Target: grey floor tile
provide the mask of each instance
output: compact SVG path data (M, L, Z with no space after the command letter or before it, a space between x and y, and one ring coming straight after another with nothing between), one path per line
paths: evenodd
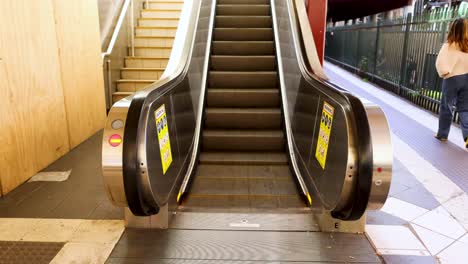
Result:
M32 182L30 183L26 182L19 186L15 189L4 196L0 198L0 205L10 204L15 203L13 204L17 204L23 200L31 196L37 191L43 187L44 183L42 182Z
M23 201L19 204L5 212L0 212L0 216L8 217L25 218L47 218L51 216L51 212L62 202L62 200L52 199L43 199L39 200L32 196Z
M82 219L88 219L91 215L94 210L99 206L101 200L97 199L93 197L89 197L83 196L81 200L74 197L69 197L62 202L51 212L50 217L55 218L61 218Z
M389 214L382 211L368 211L367 214L366 224L377 225L402 225L407 224L407 221Z
M384 263L389 264L438 264L438 261L432 256L417 256L397 255L383 255L382 257L384 261Z
M419 185L409 189L394 195L393 194L394 197L418 206L429 210L435 209L436 207L440 206L440 204L429 191L426 190L423 185Z
M399 160L395 158L394 160L393 167L392 178L392 182L395 182L405 186L410 187L416 186L421 184L406 168Z
M115 207L117 206L112 205L110 201L106 200L107 201L102 201L98 206L91 214L88 218L95 219L123 219L124 217L124 212L123 208Z
M392 180L390 187L389 194L390 196L394 196L399 193L400 193L409 189L410 187L404 185L396 181L394 181Z

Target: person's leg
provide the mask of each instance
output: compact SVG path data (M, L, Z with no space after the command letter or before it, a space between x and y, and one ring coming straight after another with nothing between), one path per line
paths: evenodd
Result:
M459 112L460 120L460 125L462 132L463 138L465 142L465 144L468 144L468 112Z
M453 105L455 101L457 95L457 91L456 87L451 87L451 82L447 80L444 80L442 86L442 95L439 116L439 125L438 132L436 136L439 139L447 139L449 134L453 116Z
M460 88L458 92L457 99L457 110L459 113L460 121L460 125L462 132L463 138L468 149L468 74L464 75L460 76L459 81Z

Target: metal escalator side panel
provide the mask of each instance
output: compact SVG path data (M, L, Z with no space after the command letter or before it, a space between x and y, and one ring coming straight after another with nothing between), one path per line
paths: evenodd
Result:
M125 195L122 163L123 143L124 131L130 99L126 98L113 105L109 112L103 132L102 151L102 171L104 186L109 199L115 206L124 207L128 205L127 200Z
M389 125L385 114L380 107L373 103L363 99L359 100L364 105L368 120L370 132L370 137L372 142L373 166L371 190L367 210L378 210L383 206L389 194L390 186L392 175L393 151Z

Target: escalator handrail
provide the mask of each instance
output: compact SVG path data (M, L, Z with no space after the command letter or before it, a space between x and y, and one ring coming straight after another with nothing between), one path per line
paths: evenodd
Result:
M172 59L168 63L167 71L163 74L162 78L144 89L135 93L129 106L125 126L125 130L123 142L123 160L122 164L125 192L129 209L136 215L149 215L157 213L161 205L155 204L149 205L143 202L143 191L139 181L140 165L139 152L140 142L139 138L142 134L138 132L142 129L139 125L141 120L144 115L146 101L151 94L152 101L156 100L176 87L186 76L192 53L195 39L195 33L198 23L198 19L201 7L202 0L186 1L183 9L179 26L187 26L186 34L181 33L176 35L175 43L183 43L183 45L175 48L171 54ZM188 1L192 4L191 6L186 6ZM182 41L180 38L186 38Z
M298 16L302 14L296 9L302 5L295 5L292 0L287 0L290 14L291 23L296 49L296 53L300 69L305 80L309 82L313 80L321 84L320 87L322 91L333 96L337 96L348 102L351 107L348 112L349 116L349 120L353 121L356 134L349 140L354 140L357 146L356 150L358 154L355 161L358 169L353 198L345 214L337 212L331 214L335 217L344 220L355 220L360 218L366 210L370 195L372 183L373 165L372 145L367 118L364 107L358 98L326 80L322 75L323 71L317 69L316 62L318 58L317 53L311 53L304 50L304 40L309 38L304 38L303 34L308 32L301 29L301 25ZM316 58L309 58L315 54ZM358 141L356 135L360 135ZM297 169L295 173L301 173ZM313 64L306 64L311 61ZM302 0L296 0L297 3Z

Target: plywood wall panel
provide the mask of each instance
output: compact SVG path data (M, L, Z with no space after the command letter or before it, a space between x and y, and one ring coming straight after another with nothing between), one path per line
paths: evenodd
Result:
M58 44L60 48L60 57L63 89L65 98L65 106L67 115L70 143L72 148L76 146L88 138L103 127L105 120L105 100L100 41L99 22L97 0L91 0L69 1L57 0L53 0Z
M54 12L52 0L38 0L34 1L16 0L0 0L0 53L2 78L0 90L0 175L3 194L8 192L70 150L69 144L63 92L54 17Z

